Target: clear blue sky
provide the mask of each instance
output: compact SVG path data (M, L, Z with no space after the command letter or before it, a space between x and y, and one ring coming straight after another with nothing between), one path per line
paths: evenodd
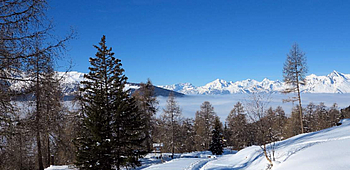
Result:
M149 78L157 85L173 84L183 82L190 82L196 85L203 85L217 78L233 81L248 79L255 79L260 81L265 77L273 80L282 79L282 67L291 46L295 41L306 54L308 60L309 74L325 75L334 70L350 74L350 1L324 0L277 0L266 1L262 0L164 0L49 0L50 7L48 11L49 17L54 20L56 33L60 35L66 34L72 26L78 34L77 38L69 42L65 60L72 59L74 66L72 70L83 72L88 72L89 63L88 58L95 55L96 51L92 45L98 43L102 35L106 35L107 45L113 48L117 58L120 58L130 82L144 82ZM65 65L66 61L59 64ZM58 69L64 70L65 66Z

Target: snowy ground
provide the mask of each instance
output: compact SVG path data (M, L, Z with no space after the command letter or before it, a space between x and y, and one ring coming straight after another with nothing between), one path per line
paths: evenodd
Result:
M342 170L350 170L350 119L344 120L342 125L315 132L303 134L276 143L275 160L272 170L314 170L327 170L331 169ZM226 150L224 155L216 157L210 154L210 152L198 152L176 155L177 158L172 160L166 158L169 156L166 154L162 157L168 160L163 163L157 157L157 155L148 154L143 161L144 165L136 169L155 170L244 170L265 170L268 164L267 160L264 156L262 151L259 146L251 146L236 153L234 152L230 152ZM61 166L63 167L51 167L45 170L68 170L67 167Z
M283 141L276 143L276 160L272 169L275 170L308 170L312 169L319 170L327 170L331 169L342 170L350 170L350 120L346 120L343 125L326 129L321 131L299 135ZM236 170L240 169L253 170L264 170L267 166L267 162L261 150L258 146L253 146L242 150L234 155L226 155L209 162L200 169L203 170L225 170L232 169Z

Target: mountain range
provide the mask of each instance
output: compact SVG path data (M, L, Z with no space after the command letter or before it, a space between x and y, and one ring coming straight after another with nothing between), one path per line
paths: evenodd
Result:
M84 73L73 71L69 72L58 72L58 77L62 77L63 79L62 83L62 87L66 100L69 100L73 98L75 93L78 89L80 82L84 80ZM184 94L157 86L154 86L155 95L158 96L168 96L172 92L176 97L180 97L184 96ZM136 91L140 88L140 83L127 83L125 86L125 90L130 90L131 92L132 93Z
M182 83L170 85L158 86L166 89L171 90L185 94L190 94L213 95L225 94L246 93L258 92L271 93L277 93L289 86L284 83L278 80L274 81L266 78L261 81L257 81L252 79L247 79L247 80L232 82L234 81L226 81L221 79L217 79L203 86L196 87L190 83ZM350 93L350 74L345 74L335 71L325 76L319 76L312 74L306 77L306 85L301 86L301 92L304 93Z
M157 96L168 96L171 91L178 97L185 95L183 94L192 95L218 95L225 94L248 93L258 92L269 93L279 93L288 86L284 82L277 80L273 81L266 78L261 81L250 79L235 82L231 81L226 81L221 79L217 79L202 86L195 86L190 83L182 83L170 85L155 86L155 92ZM306 85L301 86L301 93L350 93L350 74L346 74L334 71L326 76L318 76L314 74L306 76ZM58 72L58 76L62 78L62 88L66 98L72 97L77 90L79 86L80 81L84 80L84 73L73 71L69 72ZM124 89L130 89L132 92L137 90L141 85L138 83L128 83ZM19 84L13 84L13 88L19 88L23 85Z

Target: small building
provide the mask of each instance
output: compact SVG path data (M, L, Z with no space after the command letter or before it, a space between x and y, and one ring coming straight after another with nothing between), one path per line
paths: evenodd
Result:
M161 153L161 150L163 146L163 143L153 143L153 152L156 153Z

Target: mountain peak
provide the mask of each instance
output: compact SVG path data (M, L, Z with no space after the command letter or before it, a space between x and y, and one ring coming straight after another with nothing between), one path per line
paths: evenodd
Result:
M345 78L344 74L339 72L335 70L333 70L333 72L327 75L328 77L332 78L336 77L340 77Z
M211 84L220 85L227 86L227 81L226 81L222 79L217 79L207 84Z

